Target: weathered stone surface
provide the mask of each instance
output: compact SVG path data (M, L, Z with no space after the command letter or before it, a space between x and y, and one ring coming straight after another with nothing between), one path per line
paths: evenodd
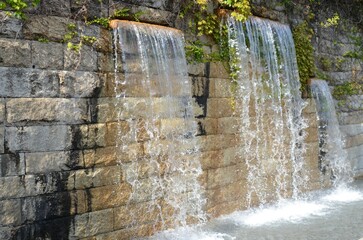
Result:
M210 81L209 92L209 96L212 98L228 98L233 97L233 94L237 94L232 92L232 87L231 80L229 79L223 79L215 78L211 78Z
M83 151L84 157L83 156L85 166L86 168L97 167L113 166L117 164L117 147L114 146L110 147L100 148L88 150Z
M200 150L203 152L206 151L214 151L236 146L238 142L238 140L234 134L228 134L230 135L224 134L226 135L212 135L202 136L198 137Z
M0 156L0 177L13 176L24 175L25 173L25 166L24 155L22 154L3 154L1 155Z
M28 17L24 25L23 33L24 31L24 37L28 39L37 39L40 37L54 41L61 42L68 31L67 25L71 23L76 23L68 19L60 17L52 16L33 15ZM57 4L54 6L58 6Z
M338 119L340 124L343 125L359 124L362 123L362 119L363 111L357 111L353 112L342 112L338 113Z
M91 124L87 125L81 125L73 130L73 132L77 132L77 134L79 137L75 143L75 146L79 149L88 149L100 147L105 147L106 145L106 125L104 124Z
M131 192L131 188L129 184L125 183L122 183L117 185L108 186L93 188L89 190L89 196L91 199L91 208L94 212L95 211L103 209L111 208L123 205L127 204L126 203L129 199Z
M56 97L59 93L59 77L57 72L53 71L19 68L12 68L0 67L0 97Z
M242 179L244 176L245 178L246 169L240 169L235 166L237 165L232 165L223 168L211 169L208 170L208 182L207 189L220 188L218 187L224 186Z
M97 71L97 52L92 48L88 46L82 46L80 52L75 51L65 46L64 51L64 69L74 71L74 70L81 71Z
M239 133L239 129L242 123L240 118L236 117L223 117L218 119L218 134L237 134Z
M22 220L20 199L13 199L9 200L1 200L0 203L0 224L1 226L14 225L18 225L20 224Z
M230 78L228 70L221 62L216 62L214 63L210 63L210 70L209 77L212 78L228 79Z
M316 103L314 99L312 98L309 98L305 99L305 101L306 106L303 110L303 114L307 114L312 113L316 114Z
M72 145L72 138L71 127L64 125L54 125L52 126L40 126L18 127L7 127L5 131L5 138L7 142L7 146L11 152L26 152L30 151L33 152L44 151L65 150L70 149Z
M17 98L15 99L10 99L7 103L7 123L27 123L36 121L49 122L70 123L74 124L75 123L90 122L90 116L88 112L88 101L85 99L77 99L55 98Z
M83 18L90 19L104 17L108 17L108 0L93 1L85 0L70 0L72 16L76 17L80 19L85 19Z
M95 73L89 72L73 71L64 71L60 73L60 90L61 96L66 97L97 97L99 90L100 84L101 84L99 76Z
M110 166L112 167L96 168L88 169L84 170L80 170L76 171L75 176L75 188L78 189L84 189L94 187L108 186L113 185L120 184L122 179L122 170L120 166Z
M3 153L4 153L5 147L5 133L4 135L5 128L2 126L0 126L0 154Z
M232 116L234 113L234 111L232 103L232 99L228 98L209 98L207 104L207 117L215 118L228 117Z
M189 64L187 65L188 69L188 73L193 76L195 76L202 77L206 75L206 68L204 63L199 63L197 64Z
M0 124L4 122L5 116L5 100L1 98L0 99Z
M20 19L12 18L6 15L6 13L2 11L0 11L0 37L13 38L11 39L22 38L22 23Z
M212 135L217 134L218 128L218 120L213 118L205 118L203 119L198 119L198 134L196 135Z
M64 48L63 44L59 43L52 43L54 42L45 43L34 41L32 43L32 63L35 68L47 69L49 70L53 69L57 69L62 70L64 65L63 61L64 57L63 53Z
M70 1L68 0L48 0L46 1L42 1L41 0L40 5L38 8L40 9L40 13L49 16L55 16L66 17L70 17L71 13L70 8Z
M73 223L74 224L71 228L72 232L70 233L71 237L81 238L84 237L93 236L97 234L109 232L113 230L113 214L112 209L107 209L105 210L97 211L76 216Z
M113 54L108 52L106 53L102 52L98 52L98 58L97 67L99 72L113 72L114 70L114 58Z
M32 66L31 57L31 52L30 43L29 41L19 40L12 40L0 39L0 66L24 67L30 67Z
M78 162L80 160L76 159L77 154L66 151L57 151L55 152L35 152L25 153L26 169L26 173L29 174L45 173L52 172L69 170L73 167L79 167L83 164Z

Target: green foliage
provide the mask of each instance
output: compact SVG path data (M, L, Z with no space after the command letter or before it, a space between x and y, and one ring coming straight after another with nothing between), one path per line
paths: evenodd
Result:
M84 35L81 37L81 41L85 43L86 44L90 45L94 44L97 40L97 38L93 36L88 36Z
M326 19L326 21L325 22L321 22L320 25L325 28L336 26L338 25L340 21L340 17L338 13L335 13L333 17Z
M82 42L80 42L76 44L72 43L73 42L68 42L67 45L68 50L71 50L79 53L82 47Z
M203 48L203 44L202 42L197 40L198 41L190 42L188 43L185 48L186 58L189 63L200 63L205 62L205 54Z
M100 25L106 28L109 28L109 23L110 19L108 18L96 18L90 21L86 21L86 23L87 25L96 24Z
M15 17L20 19L24 19L25 17L24 9L25 10L32 6L34 7L38 5L40 2L40 0L34 0L30 1L22 0L7 0L3 1L0 1L0 10L4 10L4 9L8 10L5 12L10 16Z
M129 12L132 11L128 8L127 8L116 9L113 15L107 18L96 18L92 20L88 21L86 21L86 24L90 25L93 24L97 24L102 26L106 28L109 28L109 24L110 20L115 19L125 19L130 20L139 21L139 18L145 13L141 11L139 11L133 14Z
M332 94L334 98L340 100L346 96L361 94L363 91L363 86L356 82L347 82L343 84L335 87Z
M40 37L36 40L39 42L44 43L48 43L49 41L49 39L42 37Z
M298 66L300 79L303 91L306 90L308 79L313 76L315 71L314 56L314 49L312 45L311 41L313 34L313 29L309 28L307 22L303 22L303 23L295 27L293 31L293 36L295 44L297 62Z
M246 21L247 19L251 14L251 7L249 1L250 0L218 0L222 7L229 7L233 9L231 13L231 17L232 15L236 20L241 21Z

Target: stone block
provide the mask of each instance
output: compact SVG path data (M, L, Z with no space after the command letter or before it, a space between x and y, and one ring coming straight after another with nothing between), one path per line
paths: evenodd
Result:
M197 63L195 64L188 64L187 66L189 75L195 76L202 77L206 75L206 67L204 63Z
M47 70L55 69L62 70L64 65L63 61L64 57L64 48L63 44L59 43L50 42L48 43L44 43L36 41L32 41L32 61L33 67L43 69L49 69Z
M196 135L212 135L217 134L218 130L218 120L213 118L205 118L203 119L198 119L198 134Z
M1 98L0 99L0 124L4 122L5 118L5 100Z
M72 16L73 16L83 20L84 19L91 19L103 17L108 17L108 0L93 1L85 0L70 0Z
M209 95L212 98L228 98L233 97L232 87L232 83L230 79L212 78L210 78Z
M210 208L224 202L230 202L240 200L243 204L243 200L247 194L247 182L243 181L237 181L225 186L218 188L213 189L206 192L208 204L207 204L209 209Z
M345 139L345 148L349 148L363 145L363 134L359 135L358 135L347 137Z
M195 77L191 77L189 81L192 83L192 93L193 97L207 97L209 96L210 84L210 80L207 78L201 77L197 77L193 76Z
M98 52L98 58L97 67L99 72L114 72L114 58L113 54L108 52L106 53L102 52Z
M40 13L43 15L51 16L70 17L71 15L71 5L69 0L49 0L45 1L41 1L39 6L37 7L40 9Z
M72 159L76 155L68 151L58 151L54 152L37 152L25 153L26 169L26 174L33 174L53 172L69 170L76 167L82 167L81 163L78 163L79 159Z
M63 41L64 37L69 31L67 25L75 22L67 18L52 16L32 15L27 18L24 24L23 32L25 39L37 39L40 37L53 41L57 41L59 42ZM55 4L54 7L59 5Z
M20 225L22 221L21 208L21 200L19 199L13 199L9 200L0 200L0 224L1 226L14 225Z
M23 175L25 174L25 166L24 155L22 154L1 154L0 157L0 177L14 176Z
M223 63L219 62L213 62L211 63L210 64L210 70L209 77L212 78L228 79L230 78L229 73L229 69L226 69L225 65Z
M11 124L20 124L24 123L27 124L30 122L48 122L69 123L73 124L77 123L88 122L90 121L90 117L88 111L88 103L86 99L77 99L55 98L17 98L15 99L10 99L7 103L7 122Z
M317 111L316 107L316 103L314 99L312 98L307 98L309 99L305 99L305 102L306 106L303 110L303 114L312 114L313 112L315 115Z
M78 149L87 149L101 147L105 147L106 145L105 139L106 135L106 125L104 124L90 124L88 125L83 125L75 126L72 131L76 134L78 138L74 140L75 147Z
M362 119L363 111L356 111L352 112L340 112L338 115L338 119L340 124L343 125L362 124Z
M24 67L30 67L32 66L31 57L31 51L30 42L28 42L30 41L9 39L10 40L4 39L0 39L0 66Z
M84 45L83 45L80 51L80 52L75 51L65 46L64 51L64 68L65 70L76 71L74 70L81 71L97 71L97 52L92 48L88 46Z
M237 117L223 117L218 119L218 134L237 134L239 133L239 129L242 123L241 124L241 119Z
M122 168L119 166L110 166L112 167L96 168L89 169L83 170L79 170L75 172L75 188L78 189L84 189L94 187L99 187L111 185L116 185L121 183L122 177Z
M91 236L97 235L103 233L111 232L113 229L113 216L112 209L107 209L105 210L97 211L93 212L75 216L71 229L70 238L76 238L78 239Z
M208 216L210 216L212 218L216 218L222 215L226 215L231 213L237 210L242 210L241 201L242 200L235 200L237 201L226 202L222 203L210 208L207 210Z
M17 68L8 68L0 67L0 97L54 97L58 96L59 92L59 74L55 71L46 71L33 69Z
M123 114L125 113L118 108L122 105L120 105L121 99L113 98L99 98L97 102L96 111L97 109L98 117L98 122L109 122L116 121L118 120L118 116L119 114Z
M2 126L0 126L0 154L3 153L4 153L5 149L5 133L4 135L5 128Z
M232 99L228 98L209 98L207 104L207 117L215 118L230 117L234 114L233 104L232 103Z
M34 221L38 221L68 216L70 215L70 205L71 201L69 192L62 192L46 195L25 198L22 202L22 215L24 220L33 222Z
M88 200L90 201L90 208L93 211L97 211L103 209L118 207L118 206L125 205L129 199L132 190L129 184L125 183L122 183L117 185L107 186L92 188L86 191Z
M5 137L9 151L14 152L26 152L49 151L66 150L71 148L72 144L72 138L71 127L64 125L55 125L51 126L39 126L17 127L7 127L5 131Z
M60 92L61 96L66 97L97 97L99 92L100 84L101 86L101 81L99 77L96 73L91 72L69 71L64 71L59 73L60 81Z
M211 169L208 170L208 176L207 189L219 188L220 187L228 185L244 178L245 176L246 170L237 168L236 165L232 165L223 168Z
M0 19L1 23L0 28L0 37L2 37L14 39L22 38L22 23L20 19L12 18L8 16L7 16L5 12L1 11L0 14Z
M231 135L210 135L198 137L200 142L199 144L199 148L202 152L205 151L214 151L236 146L237 142L238 144L238 138L233 134L229 134Z
M86 168L112 166L117 165L117 147L113 146L109 147L101 148L86 150L83 151L83 158L85 165Z
M11 239L13 236L13 227L0 227L0 239Z

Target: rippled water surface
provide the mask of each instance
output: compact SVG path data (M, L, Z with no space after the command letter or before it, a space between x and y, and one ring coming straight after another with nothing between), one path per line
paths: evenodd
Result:
M160 240L164 239L195 240L227 240L231 239L238 240L344 240L357 240L363 238L363 180L354 182L349 188L346 187L312 193L310 197L306 200L294 201L286 201L270 206L259 209L252 209L247 211L237 212L230 215L224 216L204 226L179 229L173 231L160 233L152 238Z

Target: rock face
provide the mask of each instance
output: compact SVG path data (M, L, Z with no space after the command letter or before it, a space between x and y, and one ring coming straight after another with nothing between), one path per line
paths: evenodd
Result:
M148 191L140 195L140 202L128 203L132 190L125 180L118 163L120 159L125 163L150 151L140 142L130 143L128 154L120 156L116 144L117 130L130 128L127 122L119 121L115 107L118 103L115 97L115 75L112 48L112 31L94 25L88 26L78 19L100 17L108 17L116 8L129 7L134 12L140 10L147 12L139 19L143 21L172 26L178 25L175 21L181 1L162 0L158 1L64 1L42 1L41 5L29 11L31 15L24 21L5 17L5 13L0 13L0 239L127 239L151 234L158 227L149 224L157 213L146 214ZM233 94L228 73L220 62L189 65L190 80L193 84L192 92L196 101L195 108L203 172L200 178L207 200L205 209L212 218L246 208L241 200L246 196L246 166L242 156L237 154L240 143L236 133L241 122L232 106ZM358 173L363 173L363 166L361 146L363 146L362 115L361 97L353 96L342 108L340 118L347 137L347 148ZM321 187L318 169L317 125L314 103L308 99L308 105L304 113L309 123L307 142L307 160L313 174L310 189ZM83 45L79 53L68 49L63 40L69 32L70 24L75 24L78 34L72 41L77 44L80 35L93 36L98 40L91 46ZM286 22L285 9L279 5L270 6L272 1L255 1L263 16ZM145 112L145 105L130 96L126 101L134 105L129 114L133 114L141 118ZM128 214L129 208L140 209L143 225L130 227L132 220ZM331 75L336 77L336 82L345 81L349 75L342 71L339 75L330 70ZM145 95L144 89L133 86L131 92L136 96ZM166 121L161 124L165 131L170 131L170 123ZM144 165L140 170L146 173L153 170ZM327 45L320 42L321 54ZM123 74L115 74L121 80Z

